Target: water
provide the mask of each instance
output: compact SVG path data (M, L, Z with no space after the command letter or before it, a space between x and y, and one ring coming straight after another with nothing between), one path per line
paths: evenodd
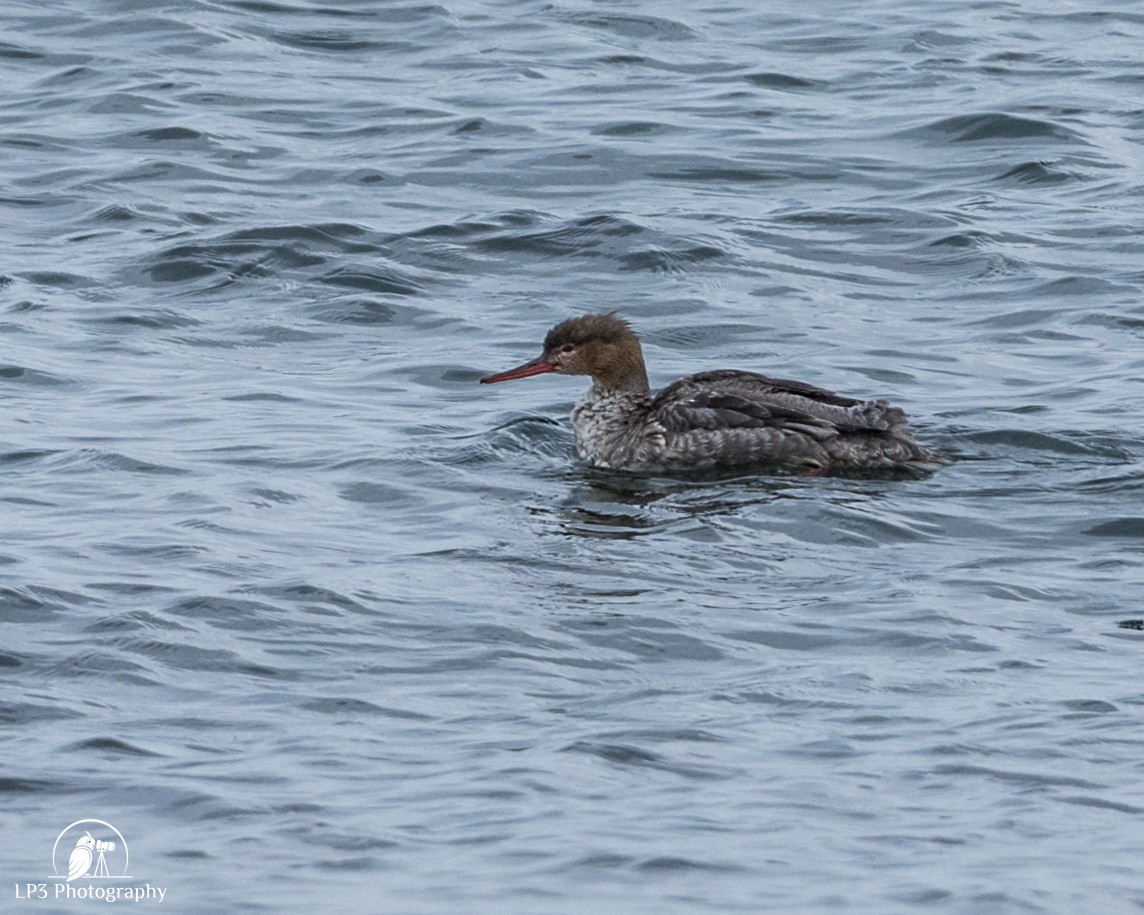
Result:
M48 880L60 830L85 817L112 823L130 845L133 885L164 886L170 911L545 912L1128 912L1141 910L1143 694L1139 684L1144 472L1141 15L1132 4L853 2L701 5L631 2L9 2L3 12L0 199L4 216L0 586L6 910L83 912L96 901L19 899L23 883ZM549 325L576 313L617 308L643 333L653 385L702 368L745 367L903 404L921 440L958 459L918 481L802 479L744 474L695 481L594 472L575 461L567 415L581 381L551 376L481 389L477 377L533 357Z

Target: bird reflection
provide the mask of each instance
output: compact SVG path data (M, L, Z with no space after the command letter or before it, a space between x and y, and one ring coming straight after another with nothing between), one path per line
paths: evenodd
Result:
M751 474L712 473L702 479L644 476L588 468L568 476L572 488L560 505L550 509L537 509L539 513L553 516L562 534L593 539L632 540L700 519L737 514L747 505L764 504L786 496L806 482L797 479L767 478ZM728 481L740 484L729 488Z

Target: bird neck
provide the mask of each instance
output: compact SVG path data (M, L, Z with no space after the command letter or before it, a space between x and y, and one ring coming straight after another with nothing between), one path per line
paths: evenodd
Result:
M607 361L597 366L592 375L594 386L601 394L615 393L625 395L634 399L650 397L650 389L641 347L638 340L633 336L609 354Z

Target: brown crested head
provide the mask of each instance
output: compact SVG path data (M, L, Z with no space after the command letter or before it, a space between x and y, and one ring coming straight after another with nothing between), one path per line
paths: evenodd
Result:
M518 368L482 379L486 383L550 372L569 374L590 375L597 383L610 388L628 390L641 394L648 393L648 384L639 339L629 324L613 313L587 315L569 319L553 327L546 336L543 353L539 358Z
M544 352L549 353L568 345L579 347L592 342L615 344L629 338L636 338L636 334L629 323L613 313L585 315L568 319L554 326L545 337Z
M588 375L603 386L615 388L642 388L646 393L647 383L641 346L637 335L628 323L613 313L587 315L566 320L551 329L545 339L543 358L556 366L555 370L562 373Z

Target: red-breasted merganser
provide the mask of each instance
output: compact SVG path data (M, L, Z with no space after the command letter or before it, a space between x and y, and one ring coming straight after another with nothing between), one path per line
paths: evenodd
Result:
M613 314L596 314L569 319L550 329L540 357L513 369L481 378L481 383L494 383L551 372L592 376L592 384L572 413L578 455L592 466L630 471L679 471L756 465L806 474L870 470L915 470L949 461L915 443L909 432L905 412L882 401L858 401L800 382L775 379L747 371L717 370L684 377L652 398L639 339L629 324Z

